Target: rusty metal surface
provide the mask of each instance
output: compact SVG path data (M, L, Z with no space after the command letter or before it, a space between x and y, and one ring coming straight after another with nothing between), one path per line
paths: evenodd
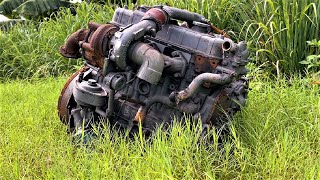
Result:
M80 58L81 56L80 51L79 53L80 47L79 42L83 40L86 36L89 30L81 29L71 35L68 39L65 45L60 48L59 53L63 56L67 58Z
M222 91L215 99L215 101L212 106L210 110L206 119L203 120L208 124L214 124L215 122L215 118L220 117L221 117L221 113L224 113L220 110L226 109L227 107L227 103L226 98L228 98L226 91Z
M75 134L80 134L88 131L93 123L99 122L103 119L107 119L112 127L117 126L130 130L137 124L141 124L143 132L153 130L162 123L171 124L174 118L183 121L186 114L195 119L201 119L204 127L215 127L219 122L226 123L230 117L244 106L248 91L248 81L245 77L248 71L245 66L248 62L248 52L246 42L237 43L231 40L225 32L214 26L202 15L176 8L165 6L142 6L133 10L118 8L115 12L111 22L106 24L101 24L90 22L87 29L79 30L71 35L60 51L63 56L75 58L82 56L87 67L75 73L66 83L59 98L58 105L59 116L62 122L71 126L76 130Z
M204 57L200 55L196 55L195 58L195 70L197 73L201 73L210 71L211 69L215 69L218 65L220 61L218 60L217 59Z
M143 19L150 19L150 18L156 21L159 25L160 26L165 24L168 20L168 18L166 14L163 10L156 8L152 8L146 12L143 17Z
M222 35L228 38L230 38L230 37L225 31L220 29L212 24L210 24L211 28L217 33Z
M67 81L62 89L61 93L58 100L57 108L60 119L64 124L68 124L70 116L69 118L70 112L69 114L70 109L68 109L68 105L72 96L73 89L75 85L75 81L77 80L77 75L78 77L79 73L86 71L88 69L87 67L83 67L74 73Z
M104 63L105 54L109 52L105 52L106 49L109 49L108 45L109 41L109 39L115 32L119 30L119 28L113 25L109 24L102 24L92 23L93 22L89 23L90 34L88 42L82 42L82 47L84 50L84 56L89 62L91 64L98 67L102 68Z

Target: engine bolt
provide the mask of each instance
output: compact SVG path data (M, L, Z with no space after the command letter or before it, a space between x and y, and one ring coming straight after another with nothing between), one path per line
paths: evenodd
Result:
M176 78L180 77L180 73L175 73L174 76Z
M149 30L150 35L153 37L155 37L157 32L156 29L153 28Z
M228 62L227 61L223 61L222 64L224 66L228 65Z
M89 79L88 81L88 85L92 86L96 86L97 85L97 81L93 79Z

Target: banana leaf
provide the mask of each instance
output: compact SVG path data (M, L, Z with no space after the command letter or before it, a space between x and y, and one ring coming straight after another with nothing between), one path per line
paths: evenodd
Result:
M7 15L5 16L10 16L12 15L12 11L18 7L19 6L27 0L3 0L0 4L0 14Z
M57 10L61 7L66 7L70 6L71 3L69 1L63 0L28 0L15 9L14 12L25 17L29 17L34 18L41 16L45 16L49 15L53 12Z

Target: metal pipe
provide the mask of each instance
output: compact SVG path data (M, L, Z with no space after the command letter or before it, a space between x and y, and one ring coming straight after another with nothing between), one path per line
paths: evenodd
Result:
M114 90L110 90L109 92L108 103L108 107L105 113L101 108L102 107L96 107L95 112L97 113L104 118L107 118L111 116L114 111L114 100L115 92Z
M185 10L180 9L172 7L167 6L163 6L163 8L162 9L168 14L170 18L178 20L190 22L195 21L204 23L208 23L209 21L202 15Z
M97 113L104 118L108 117L107 116L106 112L101 109L101 107L96 107L95 112Z
M160 9L156 8L152 8L146 12L144 16L140 22L131 26L130 26L122 31L119 31L115 33L114 37L115 37L113 54L109 57L115 61L116 65L122 70L125 70L126 66L126 62L128 50L129 47L134 40L137 40L144 36L148 33L153 34L160 30L162 25L166 23L167 19L167 17L165 13Z
M156 83L160 80L164 67L164 60L162 54L156 50L152 47L145 43L137 43L129 47L129 55L130 53L129 59L135 63L141 65L137 74L138 77L152 84L158 84Z
M237 45L230 40L226 40L222 45L222 47L223 51L229 52L227 51L233 52L237 50Z
M114 100L115 92L114 90L110 90L109 92L108 103L107 113L107 117L110 117L111 115L114 111Z
M210 23L211 28L217 33L222 35L228 38L230 38L230 37L225 31L218 28L212 24Z
M187 88L181 91L171 93L170 97L175 97L176 102L178 103L192 96L199 88L204 82L208 82L222 85L228 83L232 80L233 75L223 74L204 73L203 73L194 78L193 80Z
M63 56L67 58L80 58L81 56L79 42L84 40L89 31L84 29L80 29L72 34L67 40L65 45L61 47L60 48L59 53Z
M76 129L77 129L81 128L83 123L83 119L80 112L81 112L81 108L75 108L77 109L72 109L71 112L72 117L73 115L74 125Z
M184 106L177 106L173 101L172 102L168 96L157 96L157 95L147 99L144 101L144 105L140 106L140 107L135 116L134 121L135 122L142 123L145 118L148 112L152 105L153 105L156 103L164 104L165 105L175 109L182 112L186 112L188 114L192 114L198 111L197 106L196 104Z

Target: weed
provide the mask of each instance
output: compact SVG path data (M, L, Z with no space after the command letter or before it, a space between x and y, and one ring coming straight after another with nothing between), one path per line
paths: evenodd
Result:
M213 136L213 141L209 144L199 143L199 133L193 128L186 127L179 124L174 125L169 135L161 130L155 132L151 140L147 141L138 135L132 140L128 140L125 135L118 134L107 128L99 129L98 138L92 142L93 148L87 148L80 146L75 147L66 131L66 127L59 121L56 111L56 102L60 89L67 78L47 78L29 82L20 80L5 83L0 85L0 97L1 101L0 116L0 179L18 179L22 178L59 179L73 178L86 179L218 179L318 179L320 174L320 123L319 119L320 113L319 86L310 84L308 80L304 80L300 77L288 78L281 78L275 81L271 81L262 77L258 77L251 84L252 90L249 94L248 103L235 118L231 125L230 137L221 148L217 141L217 135L214 130L210 132Z

